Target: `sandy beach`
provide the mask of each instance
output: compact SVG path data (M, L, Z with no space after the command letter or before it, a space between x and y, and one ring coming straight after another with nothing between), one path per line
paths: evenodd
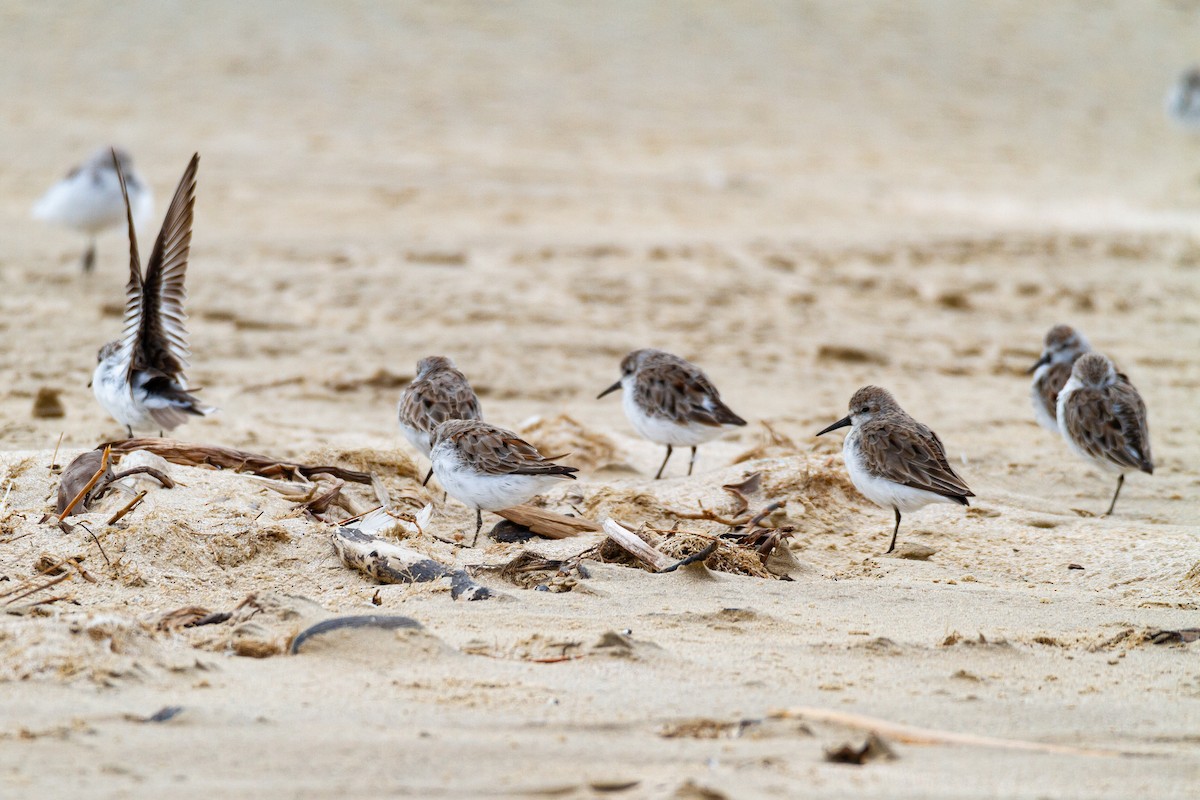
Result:
M0 797L32 797L1093 798L1191 798L1200 786L1200 645L1154 634L1200 627L1200 136L1175 128L1162 110L1167 86L1200 56L1194 3L1021 3L563 3L9 4L0 10L3 161L0 165L0 703ZM500 596L477 602L452 599L450 580L381 586L343 565L330 542L333 529L276 487L245 474L171 464L172 489L143 478L144 502L111 526L129 494L112 493L65 528L38 522L54 508L61 466L123 432L87 388L99 347L120 334L129 245L119 230L100 236L95 273L79 273L83 236L30 219L30 206L75 163L110 142L127 148L157 196L144 254L191 153L202 154L188 283L193 382L220 412L177 429L175 439L376 474L394 501L435 506L429 530L402 543L474 578ZM594 558L603 534L468 547L475 513L419 483L429 465L399 435L394 406L421 356L450 355L476 386L486 417L581 468L580 479L538 500L547 511L717 536L736 501L724 487L760 473L750 510L785 502L769 524L789 527L787 580L690 567L664 575ZM1115 483L1034 422L1026 377L1049 326L1074 324L1129 375L1148 405L1156 472L1129 476L1114 515L1101 518ZM900 543L919 558L884 557L894 518L856 493L841 462L841 433L815 438L863 384L887 386L909 413L932 426L976 496L970 509L940 504L906 516ZM615 395L597 400L630 350L652 345L699 363L747 425L702 448L691 478L681 451L655 482L662 449L635 436ZM947 743L878 728L894 755L858 765L829 762L826 752L867 740L857 717L1006 742ZM293 636L323 619L360 614L407 615L421 629L336 631L289 655ZM579 572L499 573L521 553L566 561L591 549ZM68 561L62 581L23 596L44 566ZM57 392L64 416L34 416L39 390ZM371 486L346 483L349 505L373 505ZM210 612L228 619L184 627Z

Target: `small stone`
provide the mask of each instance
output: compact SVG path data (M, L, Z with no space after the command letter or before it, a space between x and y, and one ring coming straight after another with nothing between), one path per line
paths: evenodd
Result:
M936 554L937 550L931 547L917 543L905 543L898 546L893 557L909 560L926 561Z

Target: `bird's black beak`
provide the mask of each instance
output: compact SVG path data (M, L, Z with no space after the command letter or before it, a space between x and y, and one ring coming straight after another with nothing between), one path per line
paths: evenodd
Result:
M1037 362L1026 371L1026 374L1032 374L1040 367L1049 363L1051 359L1049 355L1047 354L1041 357Z
M816 434L816 436L820 436L837 429L852 425L851 418L849 415L830 425Z
M621 388L622 382L619 380L598 395L597 399L603 398L605 396Z

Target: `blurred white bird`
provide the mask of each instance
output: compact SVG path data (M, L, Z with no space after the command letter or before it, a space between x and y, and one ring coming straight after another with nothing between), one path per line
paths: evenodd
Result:
M1182 74L1168 91L1165 104L1168 115L1181 127L1192 130L1200 130L1200 68L1193 67Z
M133 217L140 225L153 211L153 196L149 187L134 170L131 157L125 152L116 148L102 148L53 186L34 206L32 212L34 218L65 226L85 234L90 241L82 259L83 271L88 272L94 268L96 239L99 233L124 224L126 220L126 208L112 154L115 152L125 177Z

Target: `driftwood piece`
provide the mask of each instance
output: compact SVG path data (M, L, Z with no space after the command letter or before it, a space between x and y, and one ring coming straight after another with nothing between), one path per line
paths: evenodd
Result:
M516 524L526 527L535 534L553 539L561 539L602 530L601 525L589 519L559 514L528 505L520 505L496 512L500 516Z
M690 564L704 561L716 551L719 542L714 538L704 549L681 560L675 559L657 549L626 528L609 518L604 521L603 530L612 541L651 568L655 573L668 573Z
M268 478L295 480L299 477L310 479L317 475L328 475L350 482L371 485L373 481L371 474L329 465L306 465L278 460L265 456L220 446L186 443L168 439L148 437L113 441L99 447L110 447L114 453L127 453L136 450L146 450L163 458L169 462L189 466L210 466L242 472L248 472Z
M811 707L795 707L771 711L769 717L776 719L800 719L808 722L827 723L864 731L900 742L913 745L957 745L1081 756L1108 757L1140 754L1099 748L1089 748L986 736L933 729L893 722L861 714Z
M674 564L675 560L658 550L631 531L609 518L604 520L603 529L610 539L633 556L656 572L663 570Z
M451 583L452 599L481 600L496 596L494 592L477 583L463 570L452 569L411 548L395 544L353 528L337 527L332 535L333 547L345 565L380 583L387 584L428 582L448 577Z

